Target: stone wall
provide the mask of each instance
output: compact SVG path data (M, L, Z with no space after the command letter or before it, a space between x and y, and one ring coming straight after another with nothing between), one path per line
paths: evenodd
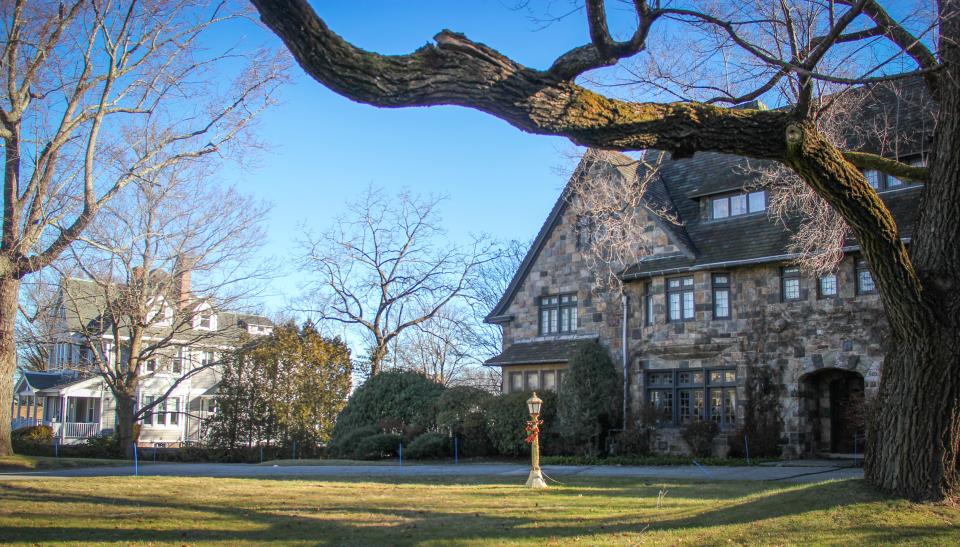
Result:
M812 395L804 389L805 378L817 371L831 368L854 371L863 376L868 396L876 391L885 347L887 324L877 295L856 295L854 257L847 256L838 270L838 296L819 299L816 277L801 275L801 300L782 303L780 264L766 264L688 273L695 281L695 320L682 322L666 322L665 276L630 283L625 289L628 296L629 389L631 410L636 418L645 402L645 372L653 370L729 367L737 370L737 419L742 420L746 398L746 380L750 367L769 367L778 381L783 455L794 458L816 449L808 404ZM596 292L593 274L577 247L576 221L561 217L506 311L515 318L503 325L505 347L517 342L549 339L538 334L538 300L540 296L563 293L578 294L578 335L595 335L610 349L615 363L621 368L621 323L623 311L620 297ZM711 273L730 273L731 319L713 320ZM676 254L680 250L651 219L650 242L655 254ZM682 452L685 446L674 428L661 429L657 442L669 452ZM649 326L643 324L643 286L648 281L651 285L655 322ZM724 453L723 443L718 441L717 453Z

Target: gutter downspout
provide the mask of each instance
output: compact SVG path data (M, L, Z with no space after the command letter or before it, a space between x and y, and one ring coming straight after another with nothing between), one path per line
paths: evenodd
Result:
M628 422L628 401L629 379L629 363L627 343L628 341L628 312L629 298L626 294L622 294L622 353L623 377L623 399L622 403L623 407L623 430L626 431Z

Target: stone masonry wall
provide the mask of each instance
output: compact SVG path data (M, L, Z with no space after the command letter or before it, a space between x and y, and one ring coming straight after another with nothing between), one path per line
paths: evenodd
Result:
M807 404L809 397L803 380L816 371L831 368L854 371L863 376L868 396L877 389L888 327L877 295L856 295L854 258L848 255L838 270L838 297L818 299L817 280L808 274L801 275L801 301L781 302L781 264L767 264L689 273L695 280L696 320L677 323L666 323L665 277L661 276L628 284L625 291L629 298L628 323L630 406L636 417L645 401L645 372L650 370L727 367L737 369L737 418L742 421L746 399L746 380L750 367L771 367L779 384L783 455L794 458L813 450ZM620 297L595 292L594 276L577 247L576 219L561 217L506 311L515 319L503 324L504 348L516 342L551 339L538 334L538 298L559 293L576 293L578 297L578 327L574 337L598 337L610 350L615 363L621 367L621 324L622 310ZM728 272L731 278L731 319L712 320L711 273ZM680 249L651 221L650 240L655 255L677 254ZM669 452L683 452L687 449L674 428L660 430L660 449ZM655 321L652 326L645 326L642 294L645 280L651 283ZM725 450L718 442L718 454Z

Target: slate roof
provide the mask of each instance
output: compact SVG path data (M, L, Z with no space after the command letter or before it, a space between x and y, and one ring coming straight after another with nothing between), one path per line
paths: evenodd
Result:
M774 222L764 212L717 220L702 219L701 200L706 196L727 192L752 189L756 183L747 167L761 167L764 163L722 153L699 152L690 158L662 161L658 176L648 184L644 202L650 210L663 210L680 219L679 224L660 218L657 223L683 252L679 255L649 257L624 271L624 280L709 267L789 260L788 248L792 226ZM851 149L879 151L885 155L905 159L926 152L933 125L933 114L922 79L916 78L893 83L882 83L846 91L858 105L855 116L856 125L846 136ZM633 159L616 152L589 150L558 199L501 299L486 318L486 322L499 323L513 318L506 313L513 297L564 211L574 182L587 173L591 164L598 161L608 162L625 176L640 176L624 168L639 165ZM910 238L916 220L921 186L913 185L879 194L893 215L904 238ZM896 147L882 146L871 129L882 126L895 128ZM850 240L847 246L855 246L857 242Z
M494 366L504 366L526 364L564 363L570 361L583 343L594 338L553 339L549 339L514 343L500 354L485 361L483 365Z
M61 293L67 308L66 316L67 328L70 332L92 332L104 331L108 326L103 314L106 309L107 296L101 286L90 280L74 278L66 278L61 283ZM215 332L198 329L180 327L174 338L199 339L211 344L222 343L231 344L237 341L248 325L272 326L273 322L266 318L258 315L227 311L217 311L217 328ZM149 333L157 335L169 334L170 328L155 326L147 329Z

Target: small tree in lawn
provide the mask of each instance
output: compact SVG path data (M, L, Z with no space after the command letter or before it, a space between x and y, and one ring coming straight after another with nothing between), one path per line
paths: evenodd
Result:
M566 438L580 450L590 453L602 451L607 433L617 421L620 406L619 391L620 382L616 368L607 349L598 342L594 341L584 343L571 360L561 388L559 418Z
M301 446L316 446L329 441L337 416L345 405L350 390L352 368L349 350L341 340L324 337L309 323L299 328L292 324L276 327L270 335L250 341L234 353L226 363L217 398L218 412L211 426L211 442L216 445L230 447L263 443L287 445L294 442Z

